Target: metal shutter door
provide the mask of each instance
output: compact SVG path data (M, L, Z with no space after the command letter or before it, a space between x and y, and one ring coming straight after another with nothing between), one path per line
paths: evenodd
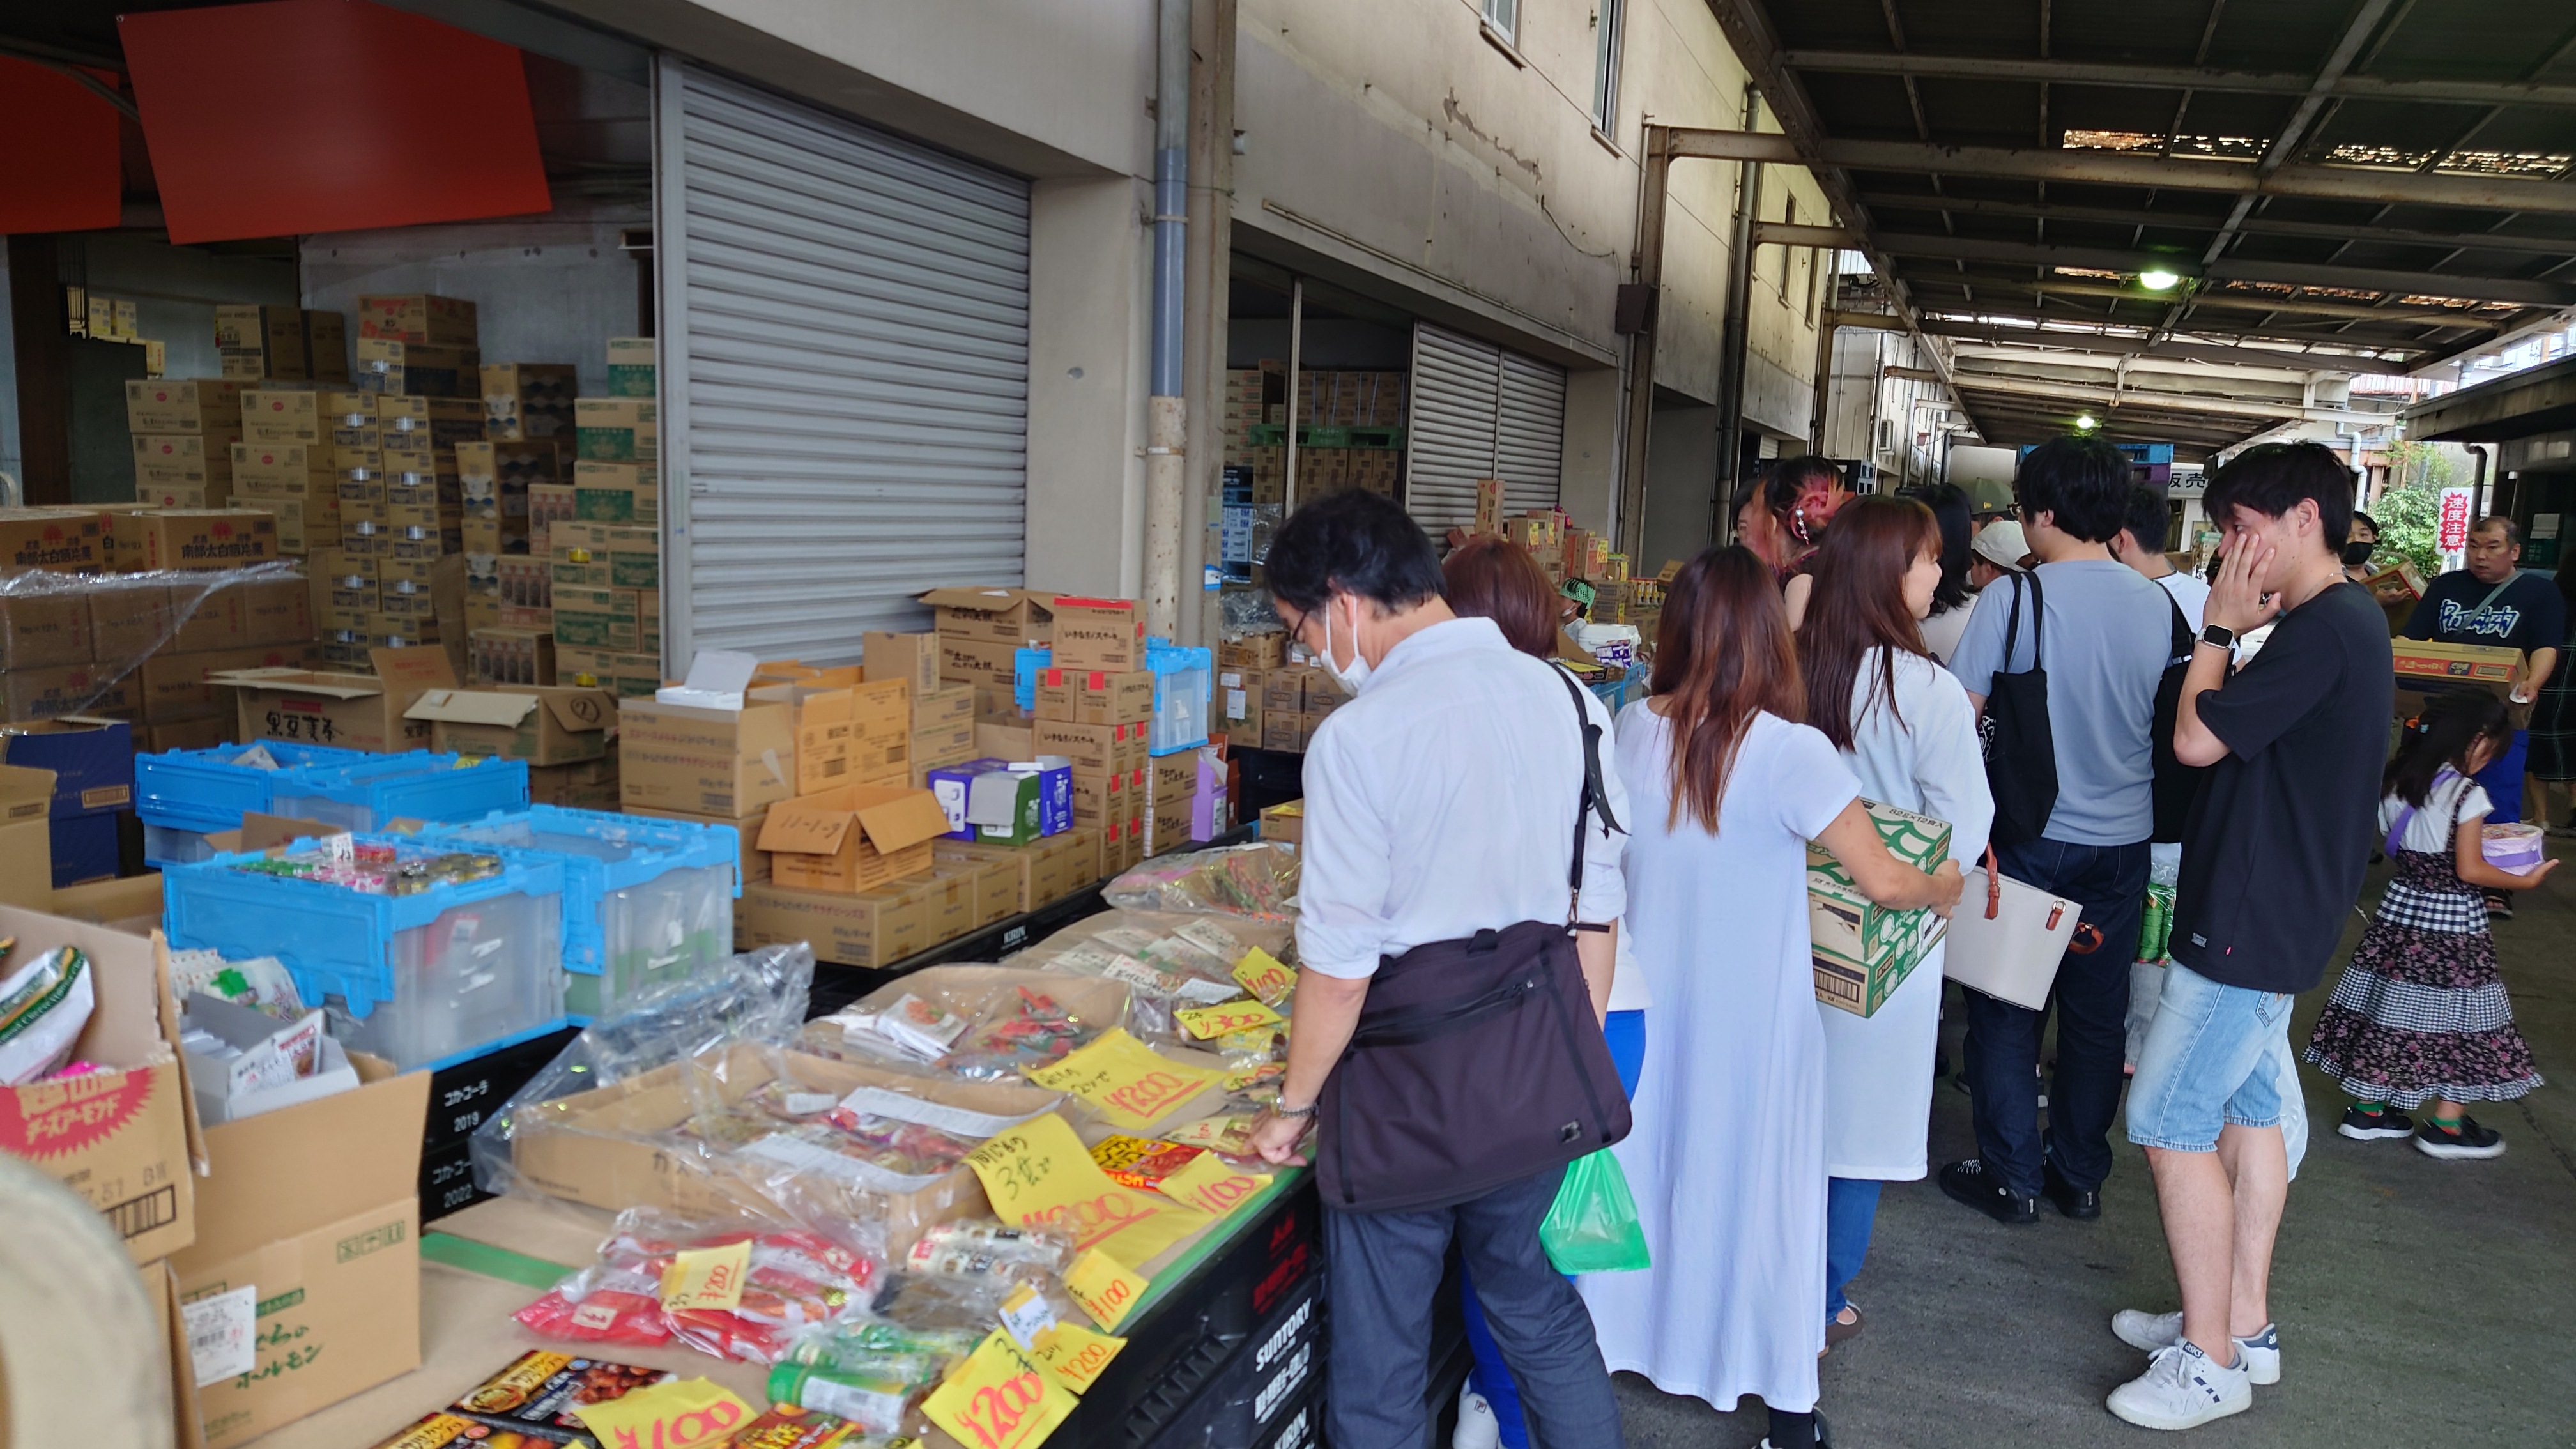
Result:
M1415 324L1407 442L1407 509L1435 537L1473 522L1477 479L1502 477L1509 512L1551 507L1558 501L1565 386L1564 371L1485 342L1422 323Z
M1027 183L664 58L661 69L657 241L662 272L662 433L666 472L667 663L676 673L696 649L726 648L826 665L857 660L863 631L927 628L916 593L944 584L1020 584L1025 555L1029 206Z

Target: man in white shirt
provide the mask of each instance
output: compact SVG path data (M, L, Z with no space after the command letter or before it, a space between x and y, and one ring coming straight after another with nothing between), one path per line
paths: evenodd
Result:
M1429 539L1394 502L1352 491L1304 506L1277 531L1264 569L1281 618L1326 671L1357 696L1319 727L1304 760L1305 826L1297 935L1301 967L1279 1106L1255 1124L1252 1147L1273 1162L1289 1162L1359 1024L1374 976L1413 949L1569 920L1569 876L1586 772L1582 711L1560 671L1511 647L1491 619L1456 617L1439 595L1442 579ZM1433 1305L1453 1238L1466 1261L1490 1328L1519 1387L1534 1439L1554 1449L1620 1445L1618 1410L1586 1308L1547 1258L1537 1233L1564 1176L1561 1165L1415 1211L1325 1210L1334 1322L1326 1418L1335 1449L1418 1449L1430 1435L1425 1394ZM1620 841L1587 816L1577 919L1595 926L1572 933L1592 1014L1573 1029L1597 1034L1612 982L1616 922L1624 908ZM1343 1100L1346 1113L1374 1112L1377 1125L1417 1109L1414 1100ZM1614 771L1604 771L1599 797L1614 820L1628 808ZM1333 1153L1342 1123L1325 1121L1322 1149ZM1402 1044L1369 1050L1432 1051Z
M2210 592L2208 584L2175 568L2163 548L2172 526L2167 502L2158 490L2142 484L2133 486L2125 527L2110 542L2114 557L2165 590L2176 601L2194 634L2202 628L2205 604Z

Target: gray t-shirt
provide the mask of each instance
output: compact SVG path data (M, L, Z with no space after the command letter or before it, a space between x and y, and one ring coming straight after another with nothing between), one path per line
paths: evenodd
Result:
M2044 663L2060 793L2043 837L2065 843L2111 846L2146 841L2153 831L2152 725L2156 690L2171 651L2172 615L2165 591L2117 560L2087 560L2043 563L2036 571L2045 603ZM2006 625L2017 590L2006 578L1983 591L1948 667L1971 694L1990 696L1994 674L2032 668L2033 630L2026 586L2017 643L2009 663L2003 659Z

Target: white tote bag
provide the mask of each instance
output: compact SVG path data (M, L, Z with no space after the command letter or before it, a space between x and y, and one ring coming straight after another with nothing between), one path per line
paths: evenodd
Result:
M2100 932L2082 925L2090 944L2074 943L2081 922L2079 904L2002 875L1990 846L1982 864L1966 873L1962 898L1949 927L1944 977L2034 1011L2044 1007L2064 955L2072 948L2080 954L2100 946Z

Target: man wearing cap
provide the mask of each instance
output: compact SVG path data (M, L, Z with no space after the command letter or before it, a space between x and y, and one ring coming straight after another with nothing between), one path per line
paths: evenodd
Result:
M2010 518L1999 518L1984 524L1975 532L1970 547L1969 584L1981 592L1996 580L2008 574L2023 573L2036 566L2037 560L2031 551L2022 524Z

